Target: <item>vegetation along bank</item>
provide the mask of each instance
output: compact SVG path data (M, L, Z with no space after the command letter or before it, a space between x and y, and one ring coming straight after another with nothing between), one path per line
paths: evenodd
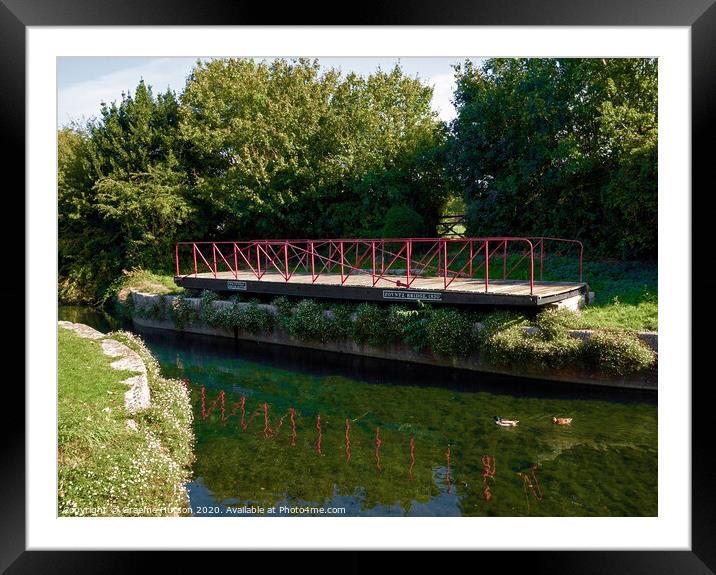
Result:
M58 515L64 516L176 516L188 514L188 498L185 484L188 480L193 459L194 436L192 426L192 413L188 392L182 382L161 377L158 364L139 338L127 332L116 332L106 335L81 324L60 321L58 337Z
M308 299L290 300L284 297L275 298L271 303L261 303L257 300L243 301L237 296L222 301L215 292L205 291L198 298L184 295L153 295L129 290L118 299L122 312L140 326L153 327L334 351L381 358L564 381L643 388L656 388L656 333L640 333L625 329L573 329L579 322L579 315L568 310L544 310L532 319L515 312L484 312L423 305L412 306L319 302Z

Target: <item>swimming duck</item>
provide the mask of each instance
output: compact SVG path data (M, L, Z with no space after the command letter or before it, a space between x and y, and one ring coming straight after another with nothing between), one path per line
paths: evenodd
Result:
M503 419L499 416L495 416L494 418L496 424L505 427L512 427L516 426L519 422L518 420L509 420Z
M572 421L573 418L562 418L552 417L552 423L558 425L570 425Z

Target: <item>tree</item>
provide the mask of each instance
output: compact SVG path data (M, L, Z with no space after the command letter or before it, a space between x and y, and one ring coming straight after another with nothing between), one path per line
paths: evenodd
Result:
M73 301L95 301L122 270L138 266L150 266L156 269L171 269L171 248L192 209L186 197L185 174L178 157L182 152L177 134L178 106L172 91L154 97L150 88L141 81L133 94L123 94L120 104L103 105L100 119L84 127L61 130L58 134L59 255L62 299Z
M379 71L365 78L351 73L343 78L337 69L321 73L317 60L257 62L241 58L199 63L191 75L181 99L181 133L192 161L195 189L213 227L207 231L210 237L330 236L371 234L382 227L384 211L414 194L423 174L414 165L414 156L445 138L430 106L432 91L416 79L407 78L397 66L389 72ZM440 200L417 205L433 211Z
M653 256L656 252L656 192L657 66L653 59L489 59L479 67L468 61L456 69L458 115L452 125L449 158L459 186L464 190L468 213L468 232L474 234L556 235L582 239L593 253L625 257Z

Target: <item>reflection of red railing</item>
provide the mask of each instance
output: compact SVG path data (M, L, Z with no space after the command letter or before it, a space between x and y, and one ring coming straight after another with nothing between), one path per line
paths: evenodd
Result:
M583 244L577 240L546 237L507 237L462 238L352 239L301 240L258 240L235 242L179 242L175 246L176 273L178 277L196 276L200 273L210 273L216 278L218 274L228 272L238 280L240 273L247 273L260 281L268 271L275 271L288 283L297 273L310 274L313 284L324 273L340 274L341 286L353 275L371 276L372 287L380 281L386 281L398 287L411 287L416 278L423 276L442 277L445 290L457 279L478 279L484 281L485 292L489 290L490 264L496 257L502 260L502 280L509 279L524 261L528 259L525 281L529 279L531 295L534 290L536 249L539 260L539 279L543 280L546 243L579 247L579 281L582 282ZM500 276L493 271L493 279Z
M289 418L291 429L291 447L296 447L297 431L295 417L297 413L295 408L291 407L278 419L278 423L274 430L270 424L271 406L266 402L261 403L254 411L249 419L245 421L246 396L242 395L239 402L232 402L232 409L227 414L226 405L227 398L224 390L219 391L216 398L208 400L205 386L201 386L200 401L202 420L206 420L215 410L219 410L219 424L224 425L233 417L237 416L239 409L241 414L241 427L245 432L256 417L263 415L263 429L256 434L266 440L276 440L285 420ZM530 511L529 490L537 501L542 501L543 493L536 474L538 464L533 464L528 472L516 471L523 481L523 488L528 515ZM486 454L481 457L484 500L491 501L493 497L488 480L495 481L496 471L495 456ZM451 495L457 483L454 476L454 457L452 446L449 442L445 453L446 463L444 480L447 486L447 493ZM375 466L378 472L382 473L381 448L383 444L379 426L375 428L374 443L374 452ZM319 455L332 455L324 452L322 444L324 437L320 413L316 417L317 441L313 450ZM414 480L415 452L415 438L411 435L409 439L409 458L408 477L410 482ZM346 462L351 462L351 445L349 434L351 430L350 420L345 418L345 440L344 445ZM358 440L358 446L368 447L369 443Z

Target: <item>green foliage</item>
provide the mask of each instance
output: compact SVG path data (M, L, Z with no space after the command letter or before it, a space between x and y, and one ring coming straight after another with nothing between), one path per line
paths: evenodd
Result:
M507 329L520 327L520 328L528 326L528 320L524 315L513 311L499 310L487 314L480 318L482 327L478 334L478 342L492 334Z
M423 218L416 211L409 207L404 206L393 206L386 212L382 232L382 237L387 238L402 238L419 237L425 233L425 224Z
M213 302L217 301L219 298L218 294L210 290L203 290L200 295L199 319L211 326L216 327L221 326L221 320L220 315L214 307Z
M610 330L594 332L584 345L584 356L588 365L614 376L624 375L645 370L653 366L656 360L656 354L635 335L627 332Z
M292 310L290 316L285 320L288 331L294 337L298 339L313 340L323 342L329 341L333 335L334 320L326 314L326 310L324 306L309 299L303 299L298 302Z
M332 328L334 337L339 338L347 338L352 335L354 306L347 304L337 304L331 307L331 311L333 318Z
M366 303L361 303L356 307L353 325L353 337L356 342L373 346L380 346L384 344L386 340L384 335L385 317L385 310L374 304Z
M542 369L577 368L581 366L582 341L572 337L560 329L558 336L553 332L543 332L538 329L535 333L526 333L523 327L513 325L504 329L493 331L484 338L480 349L481 359L490 364L504 367L524 366L535 369Z
M431 313L426 327L427 333L427 341L430 348L436 355L451 357L466 357L474 351L475 341L475 320L472 314L449 308L438 308Z
M547 341L563 339L567 335L567 331L578 321L578 317L576 313L570 310L564 309L548 309L539 313L535 318L533 322L538 331L541 338Z
M197 314L193 305L182 295L178 295L171 299L170 312L170 316L177 328L181 330L188 324L191 323L197 319Z
M548 59L544 58L512 59L492 58L478 66L469 61L456 69L458 118L453 122L449 158L460 189L464 189L468 220L468 233L481 235L502 234L550 236L582 238L591 254L619 256L653 257L656 253L657 209L657 59Z
M271 332L275 324L275 317L273 313L267 309L261 306L255 301L251 301L247 303L243 303L235 300L233 306L228 309L229 314L227 314L230 319L224 323L229 327L235 327L243 331L256 335Z
M291 314L293 305L287 297L283 296L279 296L272 301L272 305L277 309L279 323L283 325L287 326L290 319Z
M65 301L96 302L122 270L137 267L150 267L156 270L170 270L172 245L195 210L187 198L187 171L181 160L181 146L178 136L178 104L172 91L154 97L150 88L141 81L133 94L123 94L119 104L103 105L99 119L84 126L65 128L58 133L58 211L60 296Z
M610 375L624 376L644 370L655 363L655 354L634 334L622 331L596 330L586 340L570 335L569 330L575 320L574 313L566 310L545 310L536 316L533 331L526 330L526 321L515 316L492 314L485 322L485 327L479 334L481 360L489 364L504 367L520 365L539 370L558 369L588 369L603 372Z
M171 305L165 307L164 298L158 298L150 305L133 312L139 315L161 320L168 314L179 329L198 319L213 327L234 328L256 335L270 333L278 326L298 340L325 342L345 339L382 349L393 344L407 345L417 351L429 351L440 357L464 358L478 351L482 361L495 366L508 367L521 366L537 370L564 369L586 369L599 371L612 375L629 375L650 367L657 357L635 334L626 331L596 330L587 340L571 335L570 330L580 327L580 316L569 310L548 309L541 312L530 321L522 314L509 311L495 311L480 315L474 312L445 307L435 309L423 304L415 307L392 305L388 307L370 303L326 305L309 299L302 299L294 303L284 296L273 299L272 305L276 312L254 300L245 303L235 296L230 302L221 301L216 293L205 290L199 299L199 313L182 294L170 299Z
M274 237L279 233L288 236L345 236L380 229L386 207L410 198L412 185L421 185L428 165L419 158L431 156L433 147L445 137L429 105L433 89L404 75L399 66L388 72L377 71L366 78L351 73L343 77L337 69L321 72L317 61L277 59L267 63L246 59L217 59L196 64L180 100L180 130L195 177L194 189L212 222L222 222L223 233L235 236ZM427 181L420 202L424 210L439 211L443 186L432 186Z

